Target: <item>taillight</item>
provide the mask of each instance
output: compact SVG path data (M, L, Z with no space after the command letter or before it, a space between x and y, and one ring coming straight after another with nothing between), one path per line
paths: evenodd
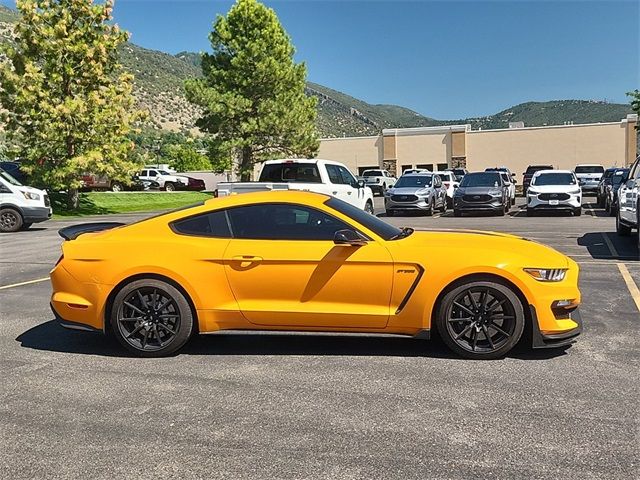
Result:
M450 184L447 182L443 182L443 186L446 188L449 188Z

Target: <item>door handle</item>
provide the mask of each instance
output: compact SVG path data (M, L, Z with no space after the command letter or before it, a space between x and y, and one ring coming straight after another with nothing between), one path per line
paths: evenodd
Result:
M232 259L233 261L252 262L258 262L263 260L263 258L259 256L247 255L236 255L238 256L233 256Z
M349 191L347 193L348 195L352 195L350 194L353 192Z
M332 194L335 195L339 192L336 191L333 191Z

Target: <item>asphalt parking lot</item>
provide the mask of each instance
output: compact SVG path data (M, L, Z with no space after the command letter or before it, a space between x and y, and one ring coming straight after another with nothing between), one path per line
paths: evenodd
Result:
M50 221L25 232L0 236L0 358L4 370L0 395L0 465L4 478L310 478L339 479L372 478L504 478L593 479L637 477L640 448L638 423L640 298L634 298L634 286L640 285L640 264L634 239L616 236L614 219L588 204L582 217L555 216L528 218L517 208L505 217L406 216L387 219L394 224L423 229L477 229L510 232L547 244L574 258L581 266L584 332L575 345L565 350L520 350L502 360L484 362L456 359L440 343L385 336L262 334L222 334L196 338L175 358L140 359L127 356L116 344L99 335L64 330L55 324L49 308L50 285L44 279L59 256L58 228L78 221ZM109 220L133 221L141 215L126 215Z

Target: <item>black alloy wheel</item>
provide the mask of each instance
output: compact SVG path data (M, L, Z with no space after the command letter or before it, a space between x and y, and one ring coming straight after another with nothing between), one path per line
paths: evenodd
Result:
M21 214L17 211L11 208L4 208L0 210L0 232L15 232L21 229L23 224L23 220Z
M474 281L457 287L447 293L440 304L437 319L438 331L444 342L455 352L464 357L476 359L495 359L503 356L517 344L524 330L524 312L521 302L513 291L503 284L490 281Z
M154 279L142 279L126 285L116 296L112 305L111 324L116 337L122 345L130 351L140 356L149 357L155 357L167 355L176 351L184 345L191 335L193 328L193 317L190 306L182 293L170 284Z

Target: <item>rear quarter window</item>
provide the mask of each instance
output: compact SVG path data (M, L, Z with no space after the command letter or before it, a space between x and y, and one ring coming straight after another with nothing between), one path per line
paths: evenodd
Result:
M225 211L216 211L197 215L174 221L171 225L172 230L176 233L184 235L223 238L230 238L231 236L229 225Z

